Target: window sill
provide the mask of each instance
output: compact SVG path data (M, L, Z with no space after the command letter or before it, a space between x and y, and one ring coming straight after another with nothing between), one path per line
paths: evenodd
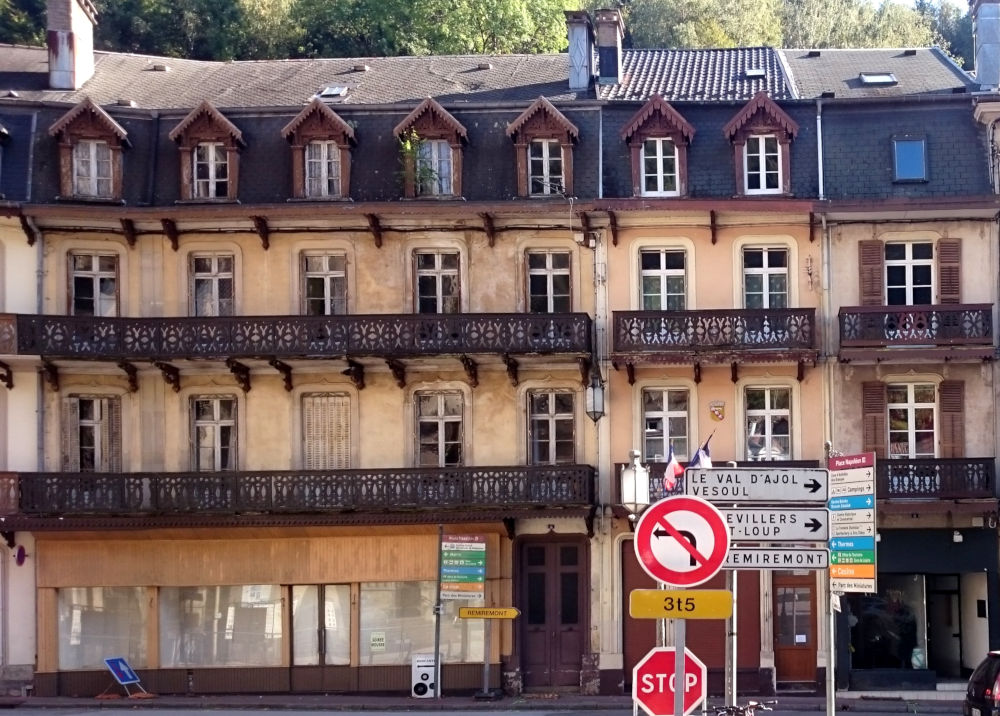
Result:
M340 197L322 196L320 197L291 197L286 199L286 202L291 203L353 203L353 198L349 197Z
M69 203L88 204L126 206L126 202L124 199L108 197L71 196L56 196L55 201L62 203Z
M457 195L419 195L414 197L402 197L402 201L428 201L432 202L437 201L459 201L463 202L467 200L463 196Z
M901 184L905 185L907 184L911 185L916 184L925 184L929 183L929 178L911 178L905 179L893 178L893 184Z
M195 199L179 199L174 201L175 205L215 204L232 204L236 205L241 204L240 200L227 198L199 198Z

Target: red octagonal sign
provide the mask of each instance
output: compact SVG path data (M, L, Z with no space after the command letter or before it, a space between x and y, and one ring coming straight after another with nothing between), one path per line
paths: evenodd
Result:
M672 647L652 649L633 669L632 695L635 702L651 716L674 716L675 690L675 649ZM683 706L683 716L687 716L707 697L707 667L689 650L685 648Z

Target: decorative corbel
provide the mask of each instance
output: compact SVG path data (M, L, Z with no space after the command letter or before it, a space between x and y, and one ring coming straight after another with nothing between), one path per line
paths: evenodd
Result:
M479 383L478 380L478 367L476 362L468 356L463 354L460 358L464 369L472 387L477 387Z
M809 239L810 243L815 242L815 228L817 224L814 212L809 212Z
M709 212L710 226L711 242L714 246L718 241L717 230L717 218L715 210L710 210Z
M263 249L268 251L270 243L269 239L270 231L267 219L263 216L252 216L251 219L253 222L255 229L261 240Z
M287 392L291 392L293 388L292 377L292 367L276 358L273 358L268 361L269 365L277 370L282 375L284 388Z
M406 384L405 365L403 362L396 359L388 358L385 361L393 376L396 383L399 388L405 388Z
M121 218L120 221L125 238L130 248L134 248L137 240L137 235L134 222L132 219L125 218Z
M739 378L738 363L735 361L731 361L731 380L734 384L738 382Z
M694 382L699 385L701 381L701 366L700 362L695 362L693 367L694 377Z
M165 218L161 220L163 232L170 241L172 249L176 252L179 248L179 233L175 220Z
M161 370L165 381L172 389L175 393L180 391L180 373L178 368L168 363L160 361L153 361L154 366Z
M240 388L245 392L249 392L251 389L250 370L248 366L239 362L232 358L227 358L225 364L234 376Z
M118 362L117 365L120 368L126 373L128 381L128 391L134 393L138 391L137 372L136 366L124 360Z
M376 214L365 214L368 222L369 228L373 236L376 248L381 248L383 243L383 238L382 229L379 218Z
M53 391L58 392L59 390L59 376L57 367L49 361L43 360L41 367L41 370L43 377Z
M348 368L341 372L342 374L348 376L354 385L359 390L364 389L365 385L364 372L364 366L352 360L347 359Z
M800 359L797 363L797 372L796 377L798 382L802 382L804 380L805 368L805 364L804 360Z
M581 377L581 382L584 388L590 385L591 371L591 362L589 357L581 357L577 359Z
M502 521L506 531L508 539L512 541L516 538L516 519L509 517L504 517Z
M518 362L508 354L503 354L502 359L506 367L507 374L512 386L516 387L518 384Z
M0 536L6 544L10 549L14 549L16 545L15 535L15 531L11 530L0 531Z
M629 361L626 365L626 369L627 379L630 386L635 384L635 364Z
M14 385L12 371L9 365L3 362L0 362L0 382L9 389L13 389Z
M29 247L34 245L36 242L38 237L38 233L26 216L22 214L19 217L21 228L26 237Z
M596 513L598 509L598 505L592 505L588 511L587 515L585 517L585 522L588 538L592 539L594 535L594 525Z
M483 222L483 227L488 239L488 244L490 248L494 248L496 236L496 231L492 216L489 212L484 212L479 214Z
M609 227L612 239L612 246L618 246L618 231L617 216L614 211L608 211Z

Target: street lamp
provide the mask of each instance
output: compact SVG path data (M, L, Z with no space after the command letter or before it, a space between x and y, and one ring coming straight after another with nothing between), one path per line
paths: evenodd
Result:
M590 384L587 386L585 394L585 408L587 416L596 423L605 413L605 404L604 386L599 372L596 370L592 372Z
M630 513L630 519L635 519L650 502L650 473L648 468L639 463L641 452L635 449L630 452L631 464L621 469L621 501L623 505Z

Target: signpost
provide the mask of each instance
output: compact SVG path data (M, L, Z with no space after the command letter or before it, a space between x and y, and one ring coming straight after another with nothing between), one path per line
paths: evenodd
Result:
M828 471L820 468L785 468L769 467L763 464L760 468L719 468L686 470L685 475L685 494L716 502L732 503L737 502L790 502L823 504L828 498Z
M486 556L486 541L483 535L443 535L441 545L441 600L478 600L484 598L485 590Z
M684 648L682 653L671 647L653 648L633 669L633 699L651 716L688 716L707 697L707 671L705 666L693 653ZM678 661L683 665L680 677L675 667Z
M629 612L632 618L642 618L711 619L725 619L731 616L733 609L733 597L731 592L724 590L675 590L635 589L630 592Z
M520 610L513 607L459 607L459 618L504 619L514 619L520 615ZM489 688L489 661L491 649L490 643L491 625L487 624L484 628L485 633L483 675L483 690L475 695L477 699L493 699L494 695Z
M876 524L877 519L874 452L829 458L830 478L828 507L831 517L829 548L830 552L830 590L839 593L848 592L875 593L877 568L876 547Z
M829 514L827 509L791 508L783 507L755 508L737 507L720 509L729 529L731 541L772 542L789 542L793 541L826 542L829 532Z

